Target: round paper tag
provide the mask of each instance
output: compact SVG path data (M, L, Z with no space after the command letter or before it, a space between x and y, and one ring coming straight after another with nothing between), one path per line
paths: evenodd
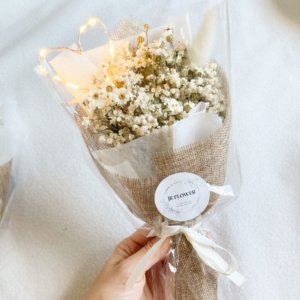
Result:
M176 221L188 221L200 215L204 211L208 204L210 194L207 183L200 177L192 173L182 172L180 173L176 173L169 176L162 180L158 186L155 193L155 203L158 210L162 215L171 220Z

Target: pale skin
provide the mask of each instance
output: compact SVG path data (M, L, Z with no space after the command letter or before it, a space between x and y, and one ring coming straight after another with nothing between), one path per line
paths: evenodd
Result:
M140 277L132 288L128 288L126 284L129 277L138 263L152 246L158 241L158 238L148 237L148 230L143 226L133 234L124 240L117 246L112 255L106 262L86 296L86 300L157 300L164 299L164 291L163 282L158 274L164 273L164 262L170 247L170 239L167 239L149 261Z

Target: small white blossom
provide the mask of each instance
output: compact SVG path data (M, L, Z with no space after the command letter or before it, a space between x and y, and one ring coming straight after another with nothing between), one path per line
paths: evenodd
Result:
M90 124L90 119L87 117L83 117L82 125L86 128L88 128Z

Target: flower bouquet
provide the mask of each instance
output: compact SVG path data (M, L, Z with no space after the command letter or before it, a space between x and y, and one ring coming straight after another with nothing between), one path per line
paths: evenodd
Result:
M223 199L233 198L232 188L224 183L226 174L231 116L227 64L226 25L226 4L203 2L197 5L197 14L189 12L183 16L172 18L168 16L168 23L145 24L141 26L131 21L122 21L111 35L99 18L92 18L80 27L77 46L42 49L40 56L39 73L50 79L74 118L80 130L91 155L99 171L119 197L133 214L151 226L151 233L161 238L138 265L127 282L129 286L134 284L148 259L166 238L172 236L173 241L164 272L156 277L152 288L154 299L217 299L217 274L223 274L239 286L245 279L238 273L234 257L226 250L215 243L203 228L206 219L218 206L221 195ZM99 27L108 38L108 43L98 47L83 51L81 38L90 27ZM164 295L158 295L155 285L165 284ZM49 58L54 52L60 52L55 57ZM227 261L220 253L225 251ZM222 39L216 40L221 33Z

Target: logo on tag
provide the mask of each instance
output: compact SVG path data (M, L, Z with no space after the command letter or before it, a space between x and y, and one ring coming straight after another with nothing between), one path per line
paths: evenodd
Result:
M171 220L176 221L188 221L200 215L204 211L208 204L210 194L208 184L199 176L192 173L182 172L180 173L176 173L169 176L162 180L158 186L155 193L155 203L158 210L162 215Z

